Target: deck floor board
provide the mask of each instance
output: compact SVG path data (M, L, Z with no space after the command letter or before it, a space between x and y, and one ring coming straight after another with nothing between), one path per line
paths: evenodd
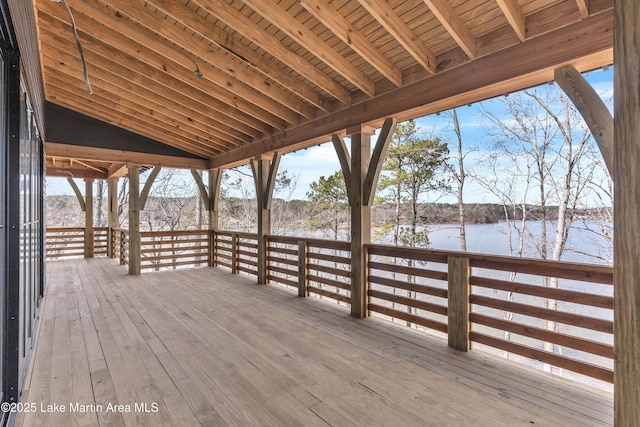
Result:
M66 412L24 413L17 420L24 427L57 425L146 426L323 426L374 425L459 426L612 426L612 400L610 394L575 385L477 352L462 353L451 349L441 339L402 328L378 319L353 319L346 308L312 298L298 298L295 290L286 290L278 286L258 286L252 279L211 268L145 273L139 276L128 276L125 269L109 259L51 261L47 266L48 283L38 339L23 402L66 405ZM70 403L103 405L98 413L71 412ZM107 404L128 406L131 412L107 411ZM147 413L134 405L146 404Z

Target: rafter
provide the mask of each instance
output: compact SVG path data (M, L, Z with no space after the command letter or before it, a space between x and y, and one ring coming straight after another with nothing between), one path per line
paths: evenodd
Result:
M128 106L141 112L151 110L151 116L156 118L160 115L160 120L170 124L174 123L184 129L196 128L205 135L218 137L232 146L236 146L260 134L259 132L247 127L243 130L252 132L245 133L213 118L214 114L208 115L181 104L145 87L131 83L120 76L107 70L95 68L92 64L87 64L91 73L92 85L95 86L94 94L116 105ZM76 80L81 77L78 67L75 71L71 66L73 59L72 55L52 49L53 59L48 53L43 55L43 63L50 64L54 72L48 73L45 82L56 80L72 86L75 82L75 89L82 89L82 84L78 85ZM181 119L180 123L176 123L171 119ZM61 60L65 62L65 66L60 64Z
M135 110L128 110L120 105L111 106L103 104L99 94L89 95L81 89L82 78L78 77L75 84L70 85L57 79L51 78L45 83L49 100L55 103L82 113L124 128L136 133L145 135L157 140L167 143L204 157L213 157L222 151L209 148L213 144L202 141L198 143L186 138L186 135L176 130L171 130L145 120L140 121L135 114ZM45 57L45 72L51 69L46 56ZM127 115L127 111L133 114L131 116Z
M321 60L368 95L373 97L375 94L374 83L352 64L317 36L303 24L298 21L283 8L274 2L266 2L262 0L243 0L243 2L249 6L298 43L314 54Z
M525 17L523 11L516 0L495 0L518 38L522 43L526 38Z
M576 0L577 6L579 11L582 18L583 19L587 18L589 15L589 6L587 2L587 0Z
M289 74L273 64L264 60L260 53L237 41L233 35L211 24L204 18L193 13L183 5L173 2L149 0L150 4L187 27L206 40L219 46L229 55L233 56L238 62L247 66L259 75L264 76L275 81L301 98L324 111L329 111L330 107L328 100L309 85L291 78ZM154 28L162 28L162 34L165 30L166 21L163 17L148 13L148 9L139 1L131 1L117 0L106 2L102 0L83 0L101 8L113 19L122 22L129 22L124 13L131 13L141 17L142 21ZM241 67L232 66L222 57L222 62L225 66L225 72L237 76L248 83L248 81L238 76L243 73ZM258 85L272 86L270 82L263 80ZM178 43L184 46L192 46L191 41L184 43ZM170 30L167 37L174 38ZM109 9L112 7L120 10Z
M257 120L275 128L284 128L285 122L266 109L254 103L241 99L235 94L224 88L199 79L190 71L174 67L161 56L147 50L143 47L136 47L127 39L109 32L111 41L107 41L94 35L99 32L100 27L96 26L89 33L79 28L79 34L82 39L85 56L101 66L107 67L105 60L118 63L136 73L152 79L160 85L172 90L178 90L193 99L206 105L212 102L216 102L227 105L223 109L229 110L231 106L240 110L250 117L246 124L250 125ZM41 12L38 17L47 23L51 32L44 37L46 41L60 45L67 43L71 33L70 26L60 17ZM119 46L120 51L114 52L113 45ZM256 98L255 102L259 102L260 98ZM106 33L100 35L106 38Z
M349 91L330 77L319 70L302 57L290 51L268 33L247 21L246 17L233 8L226 2L219 0L209 0L205 3L201 0L191 0L192 4L200 6L205 10L215 11L215 16L254 43L302 75L314 84L344 104L351 104L351 95ZM160 3L164 4L162 10L170 9L174 4L167 0L150 0L158 8ZM212 24L208 23L209 29Z
M188 109L201 112L222 121L226 122L245 133L255 137L261 134L270 133L272 129L268 124L256 120L248 115L241 108L233 108L228 104L224 103L213 97L196 90L160 71L141 63L127 55L119 55L110 48L104 45L95 47L101 51L97 53L92 49L93 45L87 42L85 52L88 62L88 66L92 73L110 73L112 79L121 81L124 87L131 86L136 87L133 93L150 92L184 106ZM67 40L47 30L42 30L41 35L48 51L54 52L58 55L63 54L69 55L65 47L69 44ZM69 64L81 65L75 55L75 60Z
M464 22L456 12L449 2L449 0L424 0L428 7L451 36L467 55L471 59L475 59L476 55L476 41L475 37Z
M224 87L246 99L247 95L253 98L253 92L259 92L279 104L266 107L289 123L294 123L295 118L290 112L296 112L308 118L313 115L312 106L285 91L278 86L270 83L257 73L245 67L234 67L232 73L223 58L224 54L221 50L212 49L200 43L193 43L193 37L174 25L170 25L162 17L155 14L149 16L148 10L131 1L114 0L109 2L110 6L116 8L126 8L129 24L111 17L107 10L82 2L74 2L73 9L77 24L82 25L81 20L94 20L113 30L118 34L131 40L185 68L188 72L193 73L195 65L189 58L197 59L197 64L204 78ZM188 46L189 50L185 53L168 46L166 41L160 40L160 35L179 46ZM146 28L139 26L133 29L131 20L146 21ZM39 8L54 7L49 0L39 0ZM96 32L96 28L92 26L92 34L102 38ZM159 29L155 32L151 32L155 28ZM150 17L153 22L148 22Z
M216 121L189 111L186 106L180 106L174 101L172 109L166 106L172 101L149 89L129 84L120 77L95 68L88 63L95 95L90 97L101 104L113 109L131 109L127 114L140 120L155 125L167 126L173 131L178 130L185 131L211 142L214 149L224 150L231 147L240 145L251 138L223 124ZM81 77L81 71L79 67L73 67L73 57L65 52L57 51L52 51L56 58L51 58L48 53L42 56L43 66L49 67L47 80L50 84L54 78L65 82L69 85L66 89L74 89L78 96L84 97L85 93L82 88L82 82L77 82ZM113 88L120 83L120 89ZM191 112L191 116L186 115Z
M300 4L310 13L344 42L389 80L397 87L402 86L402 72L341 15L326 2L319 0L300 0Z
M552 79L553 69L567 63L582 64L578 69L586 70L608 63L612 60L612 38L613 18L610 11L572 24L501 50L485 58L475 60L430 77L303 124L284 133L274 135L247 145L241 149L222 154L211 161L210 168L224 167L260 153L278 150L285 152L291 147L299 147L303 141L319 141L355 123L369 123L385 117L394 116L399 120L444 110L535 85ZM553 54L540 55L539 52L552 52Z
M358 0L361 5L390 33L419 64L431 74L436 74L436 64L435 55L427 49L414 33L389 5L383 0Z

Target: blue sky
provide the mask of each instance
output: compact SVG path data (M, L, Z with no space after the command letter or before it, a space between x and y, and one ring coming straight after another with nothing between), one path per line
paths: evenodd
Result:
M297 186L291 197L301 199L305 198L311 184L323 175L327 176L339 170L339 163L332 144L329 142L284 155L280 165L280 171L286 170L289 174L298 177ZM491 138L487 136L486 126L483 121L482 108L496 115L504 114L504 107L499 97L466 106L458 107L457 112L463 135L463 144L468 147L477 147L477 150L469 155L467 168L473 167L477 160L487 154L492 144ZM450 120L445 113L441 113L419 118L415 120L424 131L435 136L440 136L443 140L453 142L455 137L450 126ZM598 70L588 74L586 78L603 98L610 98L612 93L613 71L611 67L606 71ZM466 203L497 202L496 198L484 191L475 183L468 180L464 194ZM73 194L65 179L48 179L47 194ZM455 196L445 196L435 195L431 197L443 202L455 202ZM253 186L248 181L246 185Z
M322 175L330 175L340 168L335 152L331 143L327 143L284 155L279 170L286 170L299 176L298 185L293 198L304 198L310 184L318 179ZM478 151L471 154L467 159L470 167L475 163L474 158L482 157L493 143L486 133L486 127L483 121L481 106L496 115L505 114L504 106L498 97L458 108L457 112L462 132L464 145L478 147ZM440 113L415 119L419 126L427 132L453 142L455 137L451 129L450 120L445 113ZM610 98L612 93L612 82L613 78L612 67L606 71L598 70L586 75L587 79L599 94L605 98ZM498 201L474 183L469 181L465 193L465 201L470 203L493 202ZM455 196L449 196L438 200L445 202L455 202Z

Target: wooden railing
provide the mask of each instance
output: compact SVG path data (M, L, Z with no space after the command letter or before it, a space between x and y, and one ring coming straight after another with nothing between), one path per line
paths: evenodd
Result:
M178 267L190 266L195 267L207 265L208 261L208 254L209 230L182 230L180 231L145 231L140 233L141 247L141 269L152 269L156 270L165 269L174 269Z
M75 228L47 228L45 237L46 255L46 259L56 259L64 257L83 257L85 253L85 227L77 227ZM104 227L94 227L94 256L106 256L107 252L107 246L108 228Z
M107 256L108 245L109 231L109 227L94 227L94 256Z
M449 346L465 350L473 346L531 364L539 363L548 370L564 369L606 382L613 382L613 299L612 295L613 271L610 267L594 265L432 250L401 248L393 246L367 245L368 254L370 311L448 335Z
M112 229L112 233L113 257L119 260L120 265L128 265L128 230L119 228Z
M369 259L368 264L368 292L369 300L368 309L372 312L379 313L392 320L398 319L406 322L407 326L417 325L447 334L448 328L448 308L447 304L448 290L447 256L434 254L420 249L404 248L393 246L371 245L367 247Z
M350 242L278 236L267 236L268 251L267 262L267 280L297 288L300 296L314 295L335 300L350 305L351 292L350 275Z
M222 231L216 231L214 235L214 265L218 265L230 268L234 274L240 272L253 276L257 276L257 250L258 246L257 235L253 233Z
M366 246L368 313L446 337L450 346L465 351L475 347L532 365L539 364L547 370L561 369L606 382L613 382L613 269L605 266L410 248L370 244ZM311 295L349 306L351 295L349 242L269 235L266 240L267 282L282 284L303 296ZM155 269L207 265L209 258L210 231L141 232L141 269ZM258 260L257 234L216 230L213 234L213 265L228 267L232 272L257 276ZM84 228L70 229L48 229L47 234L47 256L83 256ZM128 230L115 229L112 234L114 254L123 265L128 263ZM95 229L95 254L106 254L106 229Z

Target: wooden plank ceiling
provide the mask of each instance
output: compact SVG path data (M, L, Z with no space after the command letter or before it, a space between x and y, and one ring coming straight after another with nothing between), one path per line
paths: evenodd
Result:
M73 14L84 52L93 94L86 91L81 62L64 5L50 0L35 0L46 100L208 159L210 167L228 166L276 149L284 152L331 139L327 136L359 123L379 124L386 115L407 119L550 80L552 67L570 63L583 70L611 63L612 0L170 0L67 0ZM107 175L111 164L89 163L85 160L110 161L103 149L99 158L73 160L86 171L96 169ZM47 144L51 170L62 164L55 143Z

